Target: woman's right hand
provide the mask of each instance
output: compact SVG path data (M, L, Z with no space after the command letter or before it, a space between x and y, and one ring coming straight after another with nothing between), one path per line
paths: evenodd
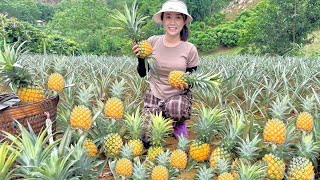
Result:
M134 54L138 59L139 57L139 50L138 46L136 42L134 42L132 48L132 50Z

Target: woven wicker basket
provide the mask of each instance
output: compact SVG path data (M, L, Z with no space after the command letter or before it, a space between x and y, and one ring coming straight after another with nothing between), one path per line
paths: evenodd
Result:
M50 119L54 122L57 114L57 107L59 99L59 95L56 95L41 101L33 103L27 104L20 104L12 106L0 111L0 131L4 131L8 132L12 134L19 135L20 133L19 129L17 125L17 121L27 128L29 123L33 129L33 131L37 134L43 129L45 128L46 124L46 120L47 118L44 112L48 112L50 115ZM53 124L53 132L55 129L55 122ZM0 96L8 96L6 93ZM0 132L0 140L3 138Z

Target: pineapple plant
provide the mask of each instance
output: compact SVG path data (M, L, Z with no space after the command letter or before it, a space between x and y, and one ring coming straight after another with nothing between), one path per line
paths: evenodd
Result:
M111 97L106 101L104 109L104 113L105 117L112 118L116 120L118 120L122 118L124 113L124 105L122 100L120 99L122 98L124 93L125 87L124 88L125 82L123 78L120 82L116 80L113 84L111 90Z
M124 12L120 12L119 10L115 10L115 13L111 16L115 21L118 25L119 26L115 28L117 29L124 30L128 37L137 43L139 51L139 57L144 59L145 58L149 57L152 53L153 52L151 44L148 41L144 40L139 41L141 33L140 34L141 27L147 17L148 16L143 16L138 12L138 8L137 4L135 0L132 5L131 9L130 10L126 3L124 6Z
M180 87L181 85L183 86L186 84L190 85L194 87L198 87L202 89L214 89L219 87L222 83L220 80L221 73L214 74L214 72L205 73L199 72L201 73L195 72L189 75L182 71L171 71L168 76L168 82L170 86L175 87Z
M176 168L180 170L184 170L185 169L187 165L188 157L186 153L186 147L189 141L186 137L182 136L178 136L178 142L177 149L175 150L171 153L170 160L171 166Z
M132 179L139 180L143 180L147 179L147 174L146 169L142 163L141 165L141 162L139 158L135 158L135 161L133 166L133 170Z
M138 107L135 113L131 115L127 114L125 114L125 120L126 128L128 129L131 139L127 143L133 147L133 154L134 156L138 156L142 155L143 148L143 144L141 140L140 139L142 132L143 123L144 121L143 116L140 116L139 112L139 108Z
M123 157L116 162L115 171L117 175L125 177L130 177L132 175L133 171L133 164L131 160L133 150L131 146L127 144L123 146L122 145L121 152L121 156Z
M210 147L209 143L214 133L220 128L222 123L221 118L223 114L224 113L217 108L217 107L213 109L206 108L203 104L202 107L199 111L199 117L194 125L194 131L196 135L196 139L191 145L189 149L189 153L192 158L193 159L198 162L202 162L206 160L208 158L210 151Z
M299 113L299 114L296 121L296 125L297 129L299 129L305 131L310 132L313 130L314 118L310 113L312 113L312 110L315 104L314 103L314 97L312 96L313 97L308 97L304 99L302 104L303 110L303 112Z
M162 152L157 156L157 160L156 161L157 165L152 165L151 178L153 180L162 180L175 179L177 174L177 170L172 168L172 167L169 162L170 160L170 151L168 150L164 152Z
M11 88L15 92L16 92L21 102L35 102L40 101L45 99L45 94L44 90L40 87L35 85L32 79L32 76L26 68L19 64L19 61L24 61L21 57L22 53L21 47L22 47L24 43L20 44L15 50L15 45L9 47L5 42L3 48L0 53L0 72L1 76L0 80L7 83Z
M162 112L159 112L161 113L155 115L151 114L150 115L150 116L152 123L150 131L148 132L148 136L152 146L148 149L147 157L151 160L154 160L158 154L159 155L162 151L163 153L163 142L165 137L168 137L170 129L171 131L172 129L172 120L170 119L164 119L162 115Z
M265 177L266 172L267 168L264 164L259 161L255 162L256 163L251 163L243 159L239 159L239 163L237 165L238 176L237 179L254 180L260 179L264 179Z
M83 146L85 150L88 157L92 158L96 157L96 156L98 152L97 146L96 145L92 140L88 139L86 139L83 144Z

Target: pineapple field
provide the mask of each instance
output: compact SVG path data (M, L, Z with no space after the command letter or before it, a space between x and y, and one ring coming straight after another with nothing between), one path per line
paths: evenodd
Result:
M162 114L150 114L151 126L147 133L152 146L145 148L141 140L142 128L145 118L142 113L144 94L148 86L148 75L141 79L136 71L137 62L136 58L124 56L117 57L109 56L71 56L37 55L22 53L18 50L8 47L0 56L2 69L1 74L1 93L16 91L23 104L39 101L53 95L60 95L56 119L47 118L48 123L39 134L34 133L31 126L27 127L17 124L17 129L21 132L19 136L2 131L0 149L0 179L165 179L235 179L246 180L269 179L315 179L319 176L320 130L319 113L320 105L320 83L319 79L320 59L239 55L240 56L203 56L197 72L207 77L219 72L221 82L214 89L206 88L195 82L192 91L192 116L187 122L190 137L173 137L172 119L164 119Z

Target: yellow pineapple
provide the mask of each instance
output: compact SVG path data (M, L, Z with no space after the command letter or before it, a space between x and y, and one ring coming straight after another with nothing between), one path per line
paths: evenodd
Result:
M286 128L285 124L281 121L277 119L270 119L272 120L268 120L264 128L263 133L264 141L267 142L274 144L278 144L281 145L285 143L286 135Z
M186 145L187 145L189 141L183 136L178 136L178 139L179 141L177 146L179 147L171 153L170 160L171 166L176 168L180 170L184 170L186 168L188 157L186 153Z
M297 129L303 130L309 132L310 132L313 130L314 118L311 114L315 105L314 100L315 99L314 96L310 96L312 97L305 97L307 98L303 99L302 106L303 112L299 113L298 117L297 118L296 125Z
M155 167L154 168L152 171L152 172L151 176L152 180L168 180L169 174L169 172L167 168L161 165L159 165Z
M151 114L150 113L151 122L152 120L152 125L150 131L148 132L148 136L152 146L148 149L147 157L151 160L154 160L158 154L159 154L164 151L163 150L162 142L165 140L163 139L169 135L169 132L172 128L172 120L168 119L164 119L162 116L162 112L159 112L161 113L155 115Z
M21 102L33 102L40 101L45 99L45 94L43 90L38 86L36 86L32 80L32 75L27 71L29 70L18 63L21 61L21 55L22 53L21 48L24 43L23 43L15 49L15 45L9 47L5 42L3 48L0 51L0 80L7 83L11 88L15 92L16 92Z
M127 145L122 146L121 151L121 156L123 157L116 162L115 171L119 176L130 177L132 175L133 171L133 164L131 160L132 154L132 146L131 146L127 144Z
M218 148L215 148L212 152L210 159L210 166L215 168L217 166L216 162L219 158L220 159L230 162L228 161L231 161L231 155L225 148L221 147L216 147Z
M59 91L58 92L63 90L64 86L64 79L62 75L58 73L54 73L50 75L48 81L48 89L55 91Z
M147 16L142 16L138 11L138 7L136 2L135 0L132 4L132 6L130 10L125 2L124 8L124 12L120 12L119 10L115 10L115 13L111 16L115 21L118 25L119 26L115 29L120 29L125 31L129 38L133 40L134 42L139 41L140 37L140 30L143 23L145 23L145 18L146 20ZM145 58L149 57L152 53L153 52L152 47L149 42L145 40L141 40L141 41L137 43L139 51L139 57L141 58Z
M224 172L226 173L223 173L218 176L218 180L236 180L236 178L234 178L234 176L230 173Z
M85 150L88 157L92 158L96 157L98 150L96 145L92 140L88 139L85 140L83 145Z
M123 96L124 90L124 86L125 82L124 79L120 81L121 82L116 81L113 83L111 91L111 97L107 100L105 104L104 113L105 117L113 118L114 119L118 120L122 118L124 113L124 107L123 103L121 99Z
M104 141L104 146L105 154L108 156L113 157L119 154L121 149L121 147L123 144L123 142L121 136L117 133L111 133L107 135Z
M210 147L209 143L213 135L217 129L221 128L221 116L224 114L217 108L213 108L215 109L206 108L203 104L201 110L200 108L199 117L194 125L194 131L196 135L196 139L191 145L189 151L190 156L197 162L201 162L205 161L208 157L210 152Z
M282 180L284 178L285 166L284 161L278 157L272 154L266 154L262 159L263 161L267 163L268 169L266 174L266 178L274 180Z
M142 116L141 117L139 113L139 109L138 107L135 113L135 114L130 115L128 114L125 115L125 123L128 130L131 138L127 143L133 147L133 155L135 156L139 156L142 154L143 148L143 144L141 140L140 139L142 132L142 128L144 120Z
M304 157L294 157L290 163L288 169L288 176L290 180L313 180L314 178L315 173L314 172L314 168L311 161Z
M189 75L182 71L172 71L169 73L168 80L169 85L173 86L174 87L178 87L181 85L183 85L188 84L192 86L196 86L202 88L207 88L214 89L219 87L222 83L220 80L221 73L214 74L214 72L205 73L201 73L195 72Z
M71 127L76 129L80 129L84 131L86 131L90 129L92 125L92 114L89 108L86 107L82 105L78 106L75 106L72 111L70 117L70 123Z

